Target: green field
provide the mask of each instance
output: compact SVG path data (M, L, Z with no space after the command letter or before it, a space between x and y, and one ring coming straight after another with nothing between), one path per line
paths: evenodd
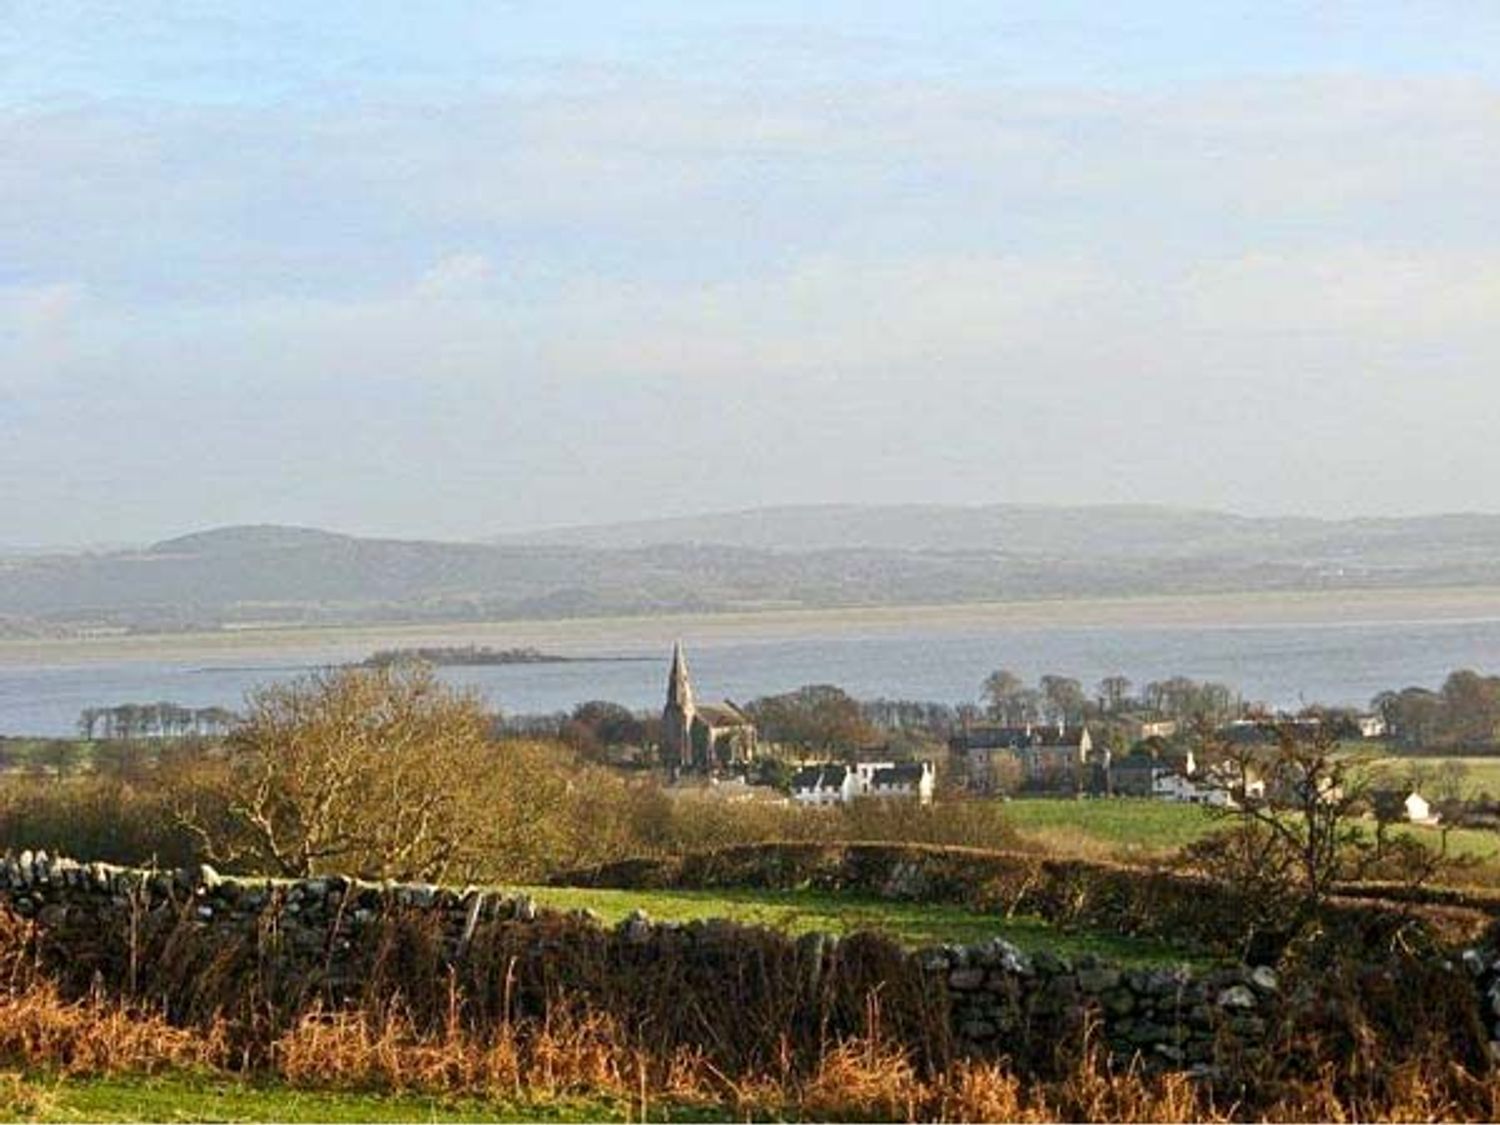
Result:
M845 935L859 931L876 931L912 948L945 943L969 944L1000 936L1026 950L1046 949L1066 957L1090 952L1117 961L1136 964L1176 963L1188 958L1164 943L1110 934L1062 931L1037 918L984 915L951 905L887 901L808 891L724 890L617 890L536 886L506 889L532 894L541 904L563 909L591 909L612 925L636 909L642 909L655 921L687 922L695 919L726 918L746 924L761 925L794 935L815 930Z
M1233 824L1233 817L1188 804L1140 799L1119 798L1086 801L1034 799L1012 801L1006 806L1010 820L1028 843L1041 845L1058 854L1126 862L1166 858L1197 839ZM1448 856L1486 861L1500 857L1500 834L1481 829L1448 829L1446 843ZM1443 831L1437 827L1407 826L1402 829L1435 849L1443 845ZM1487 772L1477 776L1500 778L1500 761L1479 758Z
M1449 856L1459 859L1492 860L1500 856L1500 834L1482 829L1457 828L1448 830L1446 834L1446 849ZM1435 849L1442 845L1444 833L1440 827L1410 826L1402 829Z
M52 771L56 766L48 752L62 747L70 773L91 765L94 744L85 740L71 738L55 739L0 737L0 771L11 770L19 772L35 766Z
M1020 799L1006 803L1007 818L1024 837L1059 853L1125 861L1169 854L1223 826L1224 820L1199 805L1133 798L1082 800L1054 799Z
M0 1072L0 1121L82 1122L129 1121L361 1122L538 1122L617 1121L639 1119L639 1107L604 1100L490 1101L471 1098L434 1098L417 1095L300 1090L276 1083L242 1081L226 1075L200 1075L177 1072L152 1076L114 1076L97 1078L21 1076ZM704 1120L714 1117L714 1108L652 1105L649 1112L653 1120Z
M1492 797L1500 797L1500 756L1419 756L1386 757L1375 760L1371 766L1398 778L1410 776L1413 770L1420 777L1432 778L1444 763L1456 763L1463 767L1462 795L1468 800L1486 794Z

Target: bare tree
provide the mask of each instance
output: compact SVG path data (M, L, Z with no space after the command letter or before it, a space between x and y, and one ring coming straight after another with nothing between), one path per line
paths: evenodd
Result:
M1390 831L1396 817L1388 812L1375 818L1373 828L1364 818L1372 796L1370 761L1341 751L1336 733L1324 725L1269 723L1261 727L1261 738L1228 743L1205 725L1198 730L1199 758L1209 785L1218 793L1217 813L1232 826L1187 850L1188 864L1229 884L1245 901L1247 929L1262 928L1295 935L1315 919L1337 887L1379 875L1414 887L1430 878L1442 861L1445 849L1432 850L1406 835Z
M77 727L82 738L86 741L92 741L95 736L95 731L103 715L101 709L94 707L88 707L81 710L77 723Z
M1039 684L1047 718L1057 722L1076 722L1083 718L1086 702L1086 696L1079 681L1062 675L1048 674L1042 676Z
M463 810L498 764L488 737L489 719L475 696L444 687L426 666L406 665L387 668L338 670L260 689L249 698L247 715L229 736L229 767L216 785L186 787L177 808L180 821L199 839L204 854L214 862L247 864L291 877L339 868L370 877L441 878L459 859L466 845L474 843L473 820Z
M1133 684L1125 675L1115 674L1107 676L1100 680L1096 688L1096 692L1101 710L1107 714L1114 714L1121 710L1129 699Z
M1439 762L1433 773L1432 784L1432 792L1435 799L1442 804L1452 804L1462 800L1468 788L1470 772L1469 768L1462 760L1446 759Z
M1016 722L1024 718L1025 698L1030 690L1018 675L1007 669L1000 669L991 673L982 683L982 694L992 718L1005 722Z

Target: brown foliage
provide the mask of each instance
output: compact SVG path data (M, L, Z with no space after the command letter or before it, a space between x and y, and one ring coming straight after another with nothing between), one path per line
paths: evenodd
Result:
M0 779L0 849L44 848L55 854L79 855L115 863L145 863L154 860L165 865L181 865L193 861L194 840L174 824L170 796L153 781L124 781L109 777L78 777L62 782L8 774Z
M786 1055L755 1070L721 1067L693 1047L654 1051L644 1048L617 1022L599 1012L502 1022L481 1033L454 1016L428 1030L398 1006L333 1012L311 1007L293 1026L275 1035L251 1074L306 1089L372 1090L473 1096L539 1106L557 1098L584 1097L618 1104L640 1119L665 1102L700 1106L742 1117L830 1120L949 1121L1213 1121L1494 1120L1500 1105L1500 1083L1457 1062L1425 1053L1371 1061L1361 1074L1352 1073L1347 1059L1326 1055L1303 1073L1267 1073L1238 1088L1218 1088L1180 1074L1111 1069L1084 1039L1065 1073L1046 1079L1020 1075L1003 1061L960 1060L939 1069L926 1068L879 1026L878 1006L872 1001L868 1033L829 1040L803 1064ZM229 1076L242 1062L213 1030L179 1028L158 1015L99 998L67 1003L45 981L0 995L0 1065L79 1076L155 1073L184 1068ZM0 1088L0 1109L22 1115L41 1111L34 1095L14 1077ZM1310 1039L1294 1046L1303 1052L1324 1046Z
M477 697L447 688L425 664L374 668L347 668L262 687L249 698L247 716L233 729L228 741L228 766L215 785L192 788L179 803L179 818L198 838L206 855L219 862L245 861L258 869L296 878L330 870L356 871L371 877L440 878L459 862L469 840L461 808L493 763L487 717Z
M45 1069L71 1075L97 1075L223 1065L227 1060L222 1025L215 1022L189 1029L172 1026L157 1014L96 998L65 1002L51 983L39 980L23 990L0 991L0 1062L30 1070Z

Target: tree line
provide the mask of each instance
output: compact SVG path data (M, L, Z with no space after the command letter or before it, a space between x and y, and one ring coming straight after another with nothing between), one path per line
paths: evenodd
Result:
M425 665L333 669L256 689L224 737L98 742L89 749L100 768L62 781L20 772L0 775L0 849L26 847L117 862L180 865L204 860L228 870L285 875L338 872L368 877L475 882L525 882L596 863L769 840L895 840L988 847L1015 846L1000 805L979 803L942 811L916 805L805 810L774 801L730 802L671 794L658 774L603 768L555 738L498 737L494 717L476 694L441 683ZM600 718L620 717L611 706L597 711ZM78 740L58 740L77 754Z
M1033 722L1056 722L1073 723L1137 713L1177 720L1191 720L1221 723L1238 717L1245 712L1245 702L1235 689L1222 683L1177 676L1144 684L1137 692L1131 679L1117 673L1100 679L1091 696L1079 679L1057 674L1043 674L1034 686L1026 683L1018 674L1006 668L992 672L980 687L988 718L1010 724Z
M1372 707L1384 720L1389 738L1407 749L1456 748L1488 749L1500 742L1500 676L1484 676L1470 669L1452 672L1437 691L1416 686L1380 693L1372 702Z
M219 706L194 708L166 701L151 703L128 703L107 707L89 707L82 710L77 721L77 728L81 737L90 742L96 739L117 740L219 735L228 731L237 718L234 712Z

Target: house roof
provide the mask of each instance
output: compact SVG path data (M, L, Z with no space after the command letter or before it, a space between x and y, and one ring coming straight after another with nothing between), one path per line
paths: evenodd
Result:
M905 763L877 768L871 776L871 785L878 787L897 785L919 784L926 773L926 767L920 763Z
M1027 749L1037 747L1077 747L1081 745L1086 728L1081 726L1064 727L1061 731L1055 726L985 726L972 728L952 740L951 745L957 750L980 749Z
M846 766L833 764L804 767L793 775L790 783L792 790L807 792L830 788L837 789L842 787L848 772Z

